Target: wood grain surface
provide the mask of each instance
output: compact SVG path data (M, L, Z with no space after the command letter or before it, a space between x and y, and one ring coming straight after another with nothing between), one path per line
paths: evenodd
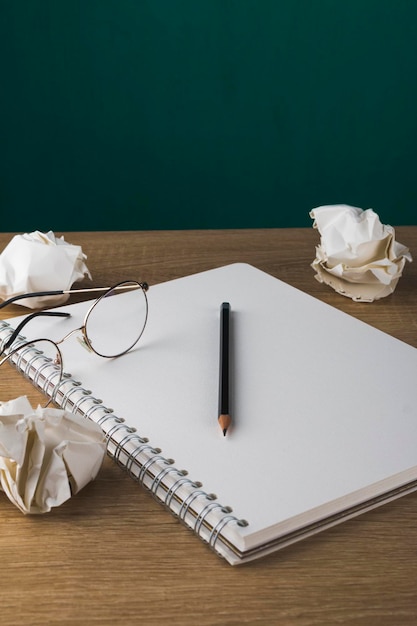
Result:
M183 626L293 625L302 626L334 625L395 626L417 624L417 494L412 494L251 564L235 567L226 564L108 458L96 480L61 507L44 516L24 516L0 492L0 624L7 626L86 625L161 625L166 623ZM66 241L83 246L95 286L109 285L127 277L149 281L149 285L233 262L247 262L417 347L417 263L408 263L394 295L372 304L357 304L315 281L311 266L319 234L312 229L273 229L261 230L64 233ZM8 365L0 369L0 399L7 400L26 393L34 405L43 398ZM397 240L408 246L417 262L417 226L397 228ZM16 305L1 313L3 318L27 311ZM387 357L387 378L380 384L389 384L390 369L399 366ZM12 237L11 232L0 234L0 251Z

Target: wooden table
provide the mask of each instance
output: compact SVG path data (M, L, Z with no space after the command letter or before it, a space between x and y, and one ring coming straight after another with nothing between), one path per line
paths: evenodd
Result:
M417 624L417 494L409 495L256 562L234 568L221 560L108 458L98 478L72 499L48 515L25 517L0 492L0 623L6 625L104 625L108 624L175 625L315 625L334 624L393 626ZM152 284L236 261L248 262L309 293L417 347L417 227L397 228L397 239L409 247L416 261L407 265L394 295L372 304L356 304L317 282L310 266L319 234L312 229L150 232L64 233L66 241L83 246L95 285L111 284L126 278L139 278ZM0 399L7 400L26 393L34 404L41 398L9 365L0 370ZM21 314L23 309L14 305L2 316ZM13 235L0 234L1 251ZM391 367L397 367L387 359L387 381Z

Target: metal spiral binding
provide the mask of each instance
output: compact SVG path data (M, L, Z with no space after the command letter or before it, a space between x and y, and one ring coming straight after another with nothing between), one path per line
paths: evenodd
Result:
M64 392L63 396L60 403L62 409L66 409L68 402L70 402L71 397L74 393L78 393L80 390L80 383L76 384L73 384L77 381L74 381L71 388L68 391ZM77 403L81 403L79 398L76 402L72 403L72 409L71 409L74 413L77 412L78 408ZM83 399L82 397L81 400Z
M136 459L142 453L147 450L152 453L159 453L160 451L159 449L155 449L151 444L145 443L136 448L132 453L128 455L128 458L125 467L130 476L136 479L136 475L132 471L132 467L135 463L139 464Z
M50 395L52 399L55 400L56 394L62 384L63 384L67 381L61 380L60 379L58 383L54 383L53 380L54 377L59 376L58 372L55 369L49 376L45 377L44 385L40 387L45 394L46 395ZM48 392L49 384L52 388L52 392L49 394Z
M182 503L178 515L179 518L184 521L192 503L199 497L204 497L209 500L213 500L217 497L213 494L209 494L202 489L198 489L188 495L186 499Z
M1 352L3 352L4 346L13 333L12 329L8 323L2 320L0 322L0 331L4 330L9 331L7 335L3 338L1 338Z
M138 477L139 482L143 483L145 475L149 470L152 465L158 461L171 465L175 462L171 459L168 459L163 456L159 454L155 455L142 464Z
M226 526L233 524L243 527L249 523L232 514L232 509L218 502L215 495L202 490L202 483L189 478L186 471L177 469L174 465L174 460L161 455L161 450L150 444L148 438L142 437L126 424L124 419L114 414L112 409L105 407L99 399L93 397L91 391L82 387L81 383L73 379L71 375L65 374L63 379L54 385L55 370L42 377L43 372L49 367L53 367L53 363L32 345L21 350L13 361L14 365L39 388L54 399L64 409L70 404L74 413L79 412L86 418L92 419L102 427L107 441L108 451L117 464L123 467L130 476L149 490L154 497L205 541L212 549L221 554L218 543L223 540L222 533ZM70 385L69 389L62 391L58 402L56 395L61 386ZM11 328L7 323L0 322L0 333ZM200 498L206 501L200 510L194 505ZM178 476L171 485L166 484L166 479L174 475ZM187 495L179 497L178 493L182 486L188 491ZM6 338L0 337L1 344L4 345L11 333ZM178 512L174 509L174 499L179 506ZM165 495L161 496L158 492L163 487ZM133 450L129 451L129 444L136 445ZM29 377L30 370L35 370L33 377ZM126 455L126 461L121 460L122 453ZM153 466L161 466L154 473ZM143 461L139 460L140 455L146 457ZM110 442L114 448L112 452L109 447ZM17 340L27 341L19 336ZM95 412L102 412L97 418ZM42 358L46 360L42 363L38 363ZM43 385L38 384L41 377ZM123 433L121 439L116 435ZM208 520L213 517L214 523ZM109 420L112 424L107 428ZM53 393L48 392L52 387Z
M42 354L37 354L26 362L24 366L21 365L21 370L25 377L33 381L33 384L39 388L42 388L42 386L39 382L39 378L41 378L43 371L49 369L51 366L51 362L46 360ZM32 379L31 378L30 373L32 366L35 372ZM41 360L41 364L36 367L34 366L34 362ZM48 382L45 379L44 377L44 382Z
M161 470L155 477L150 487L150 490L154 496L156 496L158 489L161 485L163 480L168 474L175 473L179 475L185 475L181 473L184 471L171 466L175 461L169 458L170 463L169 466Z
M77 387L75 391L81 392L80 396L74 403L72 409L73 413L78 412L83 416L87 417L87 412L90 411L89 416L93 409L94 410L99 406L103 409L105 408L101 405L101 400L94 398L93 399L92 392L81 387ZM95 408L91 407L85 412L81 410L81 406L85 403L91 404L92 401ZM105 409L109 414L113 411L109 409Z
M21 350L18 354L15 364L16 368L20 370L25 377L31 381L34 385L40 389L47 395L49 395L47 392L49 385L54 389L53 378L57 375L57 371L50 359L44 355L41 351L29 345ZM43 362L35 368L32 363L37 360L41 360ZM53 370L48 376L43 374L44 371L52 368ZM35 354L29 360L26 355L30 355L35 350ZM34 369L34 373L33 377L30 376L31 369ZM38 381L42 378L42 382Z
M147 443L149 439L141 437L137 434L136 435L135 429L132 428L124 438L119 442L116 445L113 455L114 460L121 466L125 466L120 460L120 455L128 443L136 440L141 444Z
M214 549L217 541L221 532L225 526L232 522L237 523L240 521L234 516L232 515L227 515L221 519L218 523L212 530L209 537L208 542L210 546Z
M18 368L24 375L24 366L21 365L22 361L27 353L31 350L33 350L33 346L32 349L30 346L26 346L26 347L21 349L17 354L16 352L16 360L13 359L13 355L11 358L14 362L16 364L16 368Z
M116 423L105 433L106 439L108 442L113 439L113 437L118 431L123 430L125 431L128 427L122 422L117 418ZM95 408L96 409L97 409L99 405L98 404Z
M47 361L44 361L37 369L34 375L33 381L36 386L40 388L46 389L48 388L49 380L49 376L43 376L43 372L51 367L51 363ZM42 385L39 381L39 379L43 379L44 386L42 388ZM51 375L50 375L51 378L53 376Z
M44 356L42 352L38 350L36 350L35 354L29 359L28 359L24 368L23 372L26 378L29 378L29 373L32 366L35 361L40 360L44 360Z
M113 413L114 413L113 409L110 409L106 407L102 406L103 413L104 413L101 417L97 419L97 423L101 426L107 421L116 419L116 418ZM121 420L121 422L123 421L125 420Z
M92 419L92 414L98 410L102 411L104 408L101 400L94 398L91 395L91 402L93 402L93 406L92 406L85 412L84 413L84 417L91 419ZM124 418L118 418L118 419L120 423L124 422Z
M202 484L198 482L194 482L188 478L186 478L187 474L185 470L180 470L179 473L180 477L168 490L164 502L167 508L171 508L171 503L177 491L182 485L187 484L193 488L198 488L202 486Z
M232 511L231 507L221 505L220 503L211 501L203 508L197 516L195 523L194 528L197 534L200 534L201 527L203 524L207 515L212 512L216 509L220 509L224 513L231 513Z
M53 401L57 403L55 404L60 404L59 400L57 398L61 392L62 396L66 393L61 391L61 388L69 384L72 384L71 375L67 374L64 373L62 377L58 382L53 385L53 389L51 393L52 394L48 394L46 390L45 393L50 396ZM51 384L53 383L50 380Z

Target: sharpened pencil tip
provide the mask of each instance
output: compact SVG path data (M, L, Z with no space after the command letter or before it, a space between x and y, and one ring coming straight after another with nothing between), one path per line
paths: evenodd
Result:
M231 418L229 414L221 414L218 419L219 423L220 426L224 436L226 436L227 431L231 423Z

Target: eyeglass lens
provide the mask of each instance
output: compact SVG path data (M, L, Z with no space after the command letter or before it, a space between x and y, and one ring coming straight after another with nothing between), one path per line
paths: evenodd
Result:
M132 348L137 342L142 334L146 324L148 309L147 299L145 291L139 283L132 281L127 281L117 285L107 292L97 301L88 314L85 324L85 331L89 345L98 355L106 357L114 357L123 354Z
M54 342L48 339L36 339L38 340L27 342L20 342L18 346L14 344L0 360L0 365L8 361L14 363L18 369L22 371L26 377L32 380L36 387L42 389L45 393L54 395L54 391L63 378L63 369L62 356L58 347Z

